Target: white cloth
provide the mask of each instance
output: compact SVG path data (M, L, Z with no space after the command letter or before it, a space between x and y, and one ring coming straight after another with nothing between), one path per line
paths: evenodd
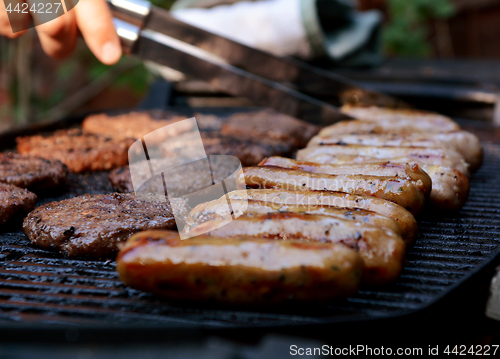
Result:
M306 33L301 16L300 0L266 0L264 1L244 1L229 5L220 5L208 9L198 8L179 9L172 12L173 16L182 21L252 47L267 51L279 56L290 55L309 59L312 55L312 50L308 42Z

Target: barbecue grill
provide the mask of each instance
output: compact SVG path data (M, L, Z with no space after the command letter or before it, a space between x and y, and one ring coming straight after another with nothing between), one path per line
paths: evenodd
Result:
M300 305L276 308L230 308L172 303L127 287L119 280L113 259L67 259L58 254L34 247L19 229L19 224L4 228L0 235L0 330L4 341L22 331L31 330L40 339L56 340L49 329L60 331L62 340L67 339L66 327L71 326L94 333L94 339L114 336L124 331L142 333L140 337L150 339L154 337L143 333L175 333L174 339L187 330L189 335L211 329L221 331L239 329L275 330L287 332L296 330L303 335L308 334L301 329L306 326L320 331L338 324L355 326L390 320L400 320L424 316L440 307L450 297L457 303L457 292L472 285L475 295L483 297L488 293L479 290L477 277L488 280L492 277L484 273L495 266L500 249L500 194L497 189L500 178L500 145L491 142L491 138L484 143L485 160L481 169L472 176L470 197L463 209L456 214L444 216L438 213L428 213L419 219L419 238L407 254L407 263L400 279L393 285L379 289L364 289L351 298L318 306ZM104 193L113 192L106 173L69 174L67 189L39 196L38 205L87 193ZM460 121L461 125L481 136L490 128L488 124L477 124L472 121ZM45 128L45 130L74 124L79 121L73 118ZM210 112L223 117L239 109Z

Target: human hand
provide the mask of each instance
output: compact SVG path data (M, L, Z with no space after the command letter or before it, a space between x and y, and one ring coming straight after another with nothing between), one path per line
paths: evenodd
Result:
M70 11L50 21L40 24L35 27L39 37L43 50L49 55L56 58L63 58L71 53L76 43L78 31L80 31L89 48L102 63L109 65L116 63L120 59L122 52L120 42L114 27L110 10L105 0L79 0L78 4ZM0 1L0 35L12 38L16 38L24 34L27 30L13 33L4 1ZM30 13L10 12L10 19L16 22L16 28L28 28L32 19ZM38 15L34 14L35 20Z

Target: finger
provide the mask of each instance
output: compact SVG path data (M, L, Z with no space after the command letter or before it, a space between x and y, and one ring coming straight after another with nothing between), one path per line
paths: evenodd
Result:
M41 45L45 53L55 58L62 58L67 56L71 53L75 46L77 37L77 30L75 16L73 10L52 20L36 26L37 31ZM35 24L37 19L35 14Z
M120 59L122 52L120 42L112 21L112 16L108 6L105 0L80 0L74 10L77 24L89 48L102 63L110 65L115 63Z
M26 29L29 27L31 19L28 13L17 12L12 10L9 14L7 13L4 1L0 1L0 35L5 36L11 38L16 38L26 33ZM20 3L14 2L11 3L11 9L14 9L17 4L22 4L22 0L18 2ZM13 32L13 29L22 31Z

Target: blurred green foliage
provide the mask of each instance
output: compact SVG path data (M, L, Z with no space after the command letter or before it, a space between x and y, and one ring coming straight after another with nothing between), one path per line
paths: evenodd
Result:
M136 95L141 95L145 94L153 77L147 70L142 62L125 74L119 77L114 81L113 86L130 88Z
M144 65L141 63L131 70L118 77L114 82L112 86L116 88L130 88L135 94L140 95L145 93L152 79L152 75L147 70ZM109 67L101 63L87 50L88 54L93 58L89 62L89 77L93 79L103 74ZM170 8L176 0L149 0L154 5L166 9L170 9ZM125 56L119 61L121 62L125 61Z
M153 5L167 9L170 9L173 4L176 1L174 0L150 0L150 1Z
M455 11L454 7L450 0L387 0L387 5L389 21L384 31L383 36L385 51L389 55L412 56L428 56L432 54L432 48L428 40L430 32L430 27L429 20L434 19L446 19L453 15Z

